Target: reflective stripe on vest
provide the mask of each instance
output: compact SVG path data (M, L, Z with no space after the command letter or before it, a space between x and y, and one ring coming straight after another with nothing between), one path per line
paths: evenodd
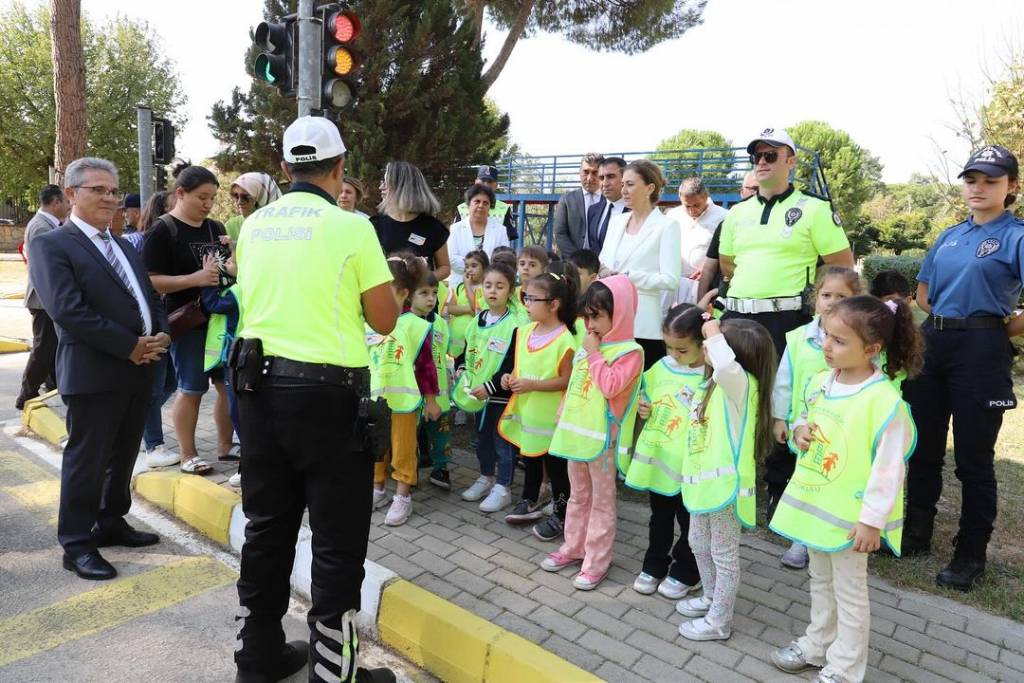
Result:
M823 552L839 552L852 546L853 541L846 537L859 521L864 490L870 477L879 441L893 419L902 416L906 424L913 425L909 409L892 382L880 376L851 395L830 397L825 392L832 371L827 371L810 378L805 396L809 424L815 424L811 446L806 452L799 452L794 472L769 526L775 532ZM897 555L900 551L903 522L903 491L902 486L880 536ZM903 458L908 459L914 447L912 442Z
M538 456L548 452L555 429L558 408L562 398L562 391L533 391L513 394L498 423L498 432L504 439L517 446L522 456ZM529 339L537 326L535 322L517 329L513 377L534 380L548 380L558 376L560 363L566 354L575 351L576 339L564 326L557 336L538 349L531 351L528 346Z
M452 401L462 410L472 413L477 413L485 407L486 401L479 400L470 395L470 390L490 380L500 367L509 349L512 335L518 324L514 311L510 307L501 319L489 325L480 326L480 322L487 315L487 311L481 311L467 330L464 371L452 390Z
M587 352L581 348L575 355L573 361L573 370L567 389L555 433L550 445L550 453L569 459L587 462L595 460L610 448L614 448L617 465L620 460L628 461L631 451L640 386L639 380L634 382L629 400L621 422L612 414L607 400L599 389L593 384ZM600 352L609 366L628 353L639 351L642 359L642 348L632 341L601 344ZM619 427L616 439L612 441L613 425Z
M384 397L393 412L410 414L419 408L423 400L416 381L414 368L415 362L431 330L430 323L407 311L400 316L391 334L382 336L367 327L367 344L370 348L371 397Z

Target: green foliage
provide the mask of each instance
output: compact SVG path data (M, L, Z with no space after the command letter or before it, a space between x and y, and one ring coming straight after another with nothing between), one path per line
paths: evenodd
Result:
M786 129L796 144L817 152L829 187L835 209L844 220L853 220L858 216L861 206L881 185L881 165L878 159L854 142L847 132L833 128L823 121L804 121ZM797 177L810 177L813 160L807 153L800 153Z
M171 119L179 128L185 124L184 114L179 113L186 101L173 63L163 57L159 37L146 22L118 17L101 26L93 26L86 16L82 23L82 38L86 69L88 136L88 153L112 160L120 170L120 186L127 190L138 186L136 103L146 102L155 113ZM0 14L0 122L0 197L34 203L33 197L48 180L48 169L53 157L55 129L49 12L45 6L29 9L18 1Z
M921 267L923 256L890 256L872 255L863 260L862 279L869 285L876 275L883 270L896 270L905 276L911 284L911 292L916 292L917 284L916 279Z
M878 235L875 241L881 247L892 251L894 255L899 256L903 251L911 249L921 249L927 246L927 237L932 228L931 220L926 212L919 210L913 210L889 215L877 224Z
M716 150L707 153L706 158L717 160L704 163L701 152L690 152L682 154L653 154L652 159L660 163L669 181L669 187L677 186L685 177L700 176L714 190L720 190L736 186L738 182L731 178L733 168L732 153L727 150L733 145L725 136L718 132L710 130L683 129L674 135L659 142L656 148L659 152L686 150Z
M474 177L469 169L473 164L494 163L507 146L508 118L484 98L486 90L480 76L482 61L471 23L462 20L448 0L425 0L416 4L394 0L358 0L352 4L364 27L358 46L365 56L362 70L363 84L354 109L342 115L340 125L348 150L346 173L362 178L369 194L367 205L376 203L377 185L388 160L408 160L423 171L446 207L455 207L461 194ZM275 89L254 81L245 94L236 88L229 102L217 102L208 118L213 135L226 147L215 159L219 168L233 173L258 170L279 174L281 134L295 115L295 102L280 98ZM268 19L294 10L295 1L267 0L264 14ZM245 59L249 70L254 58L251 48Z
M876 246L880 234L877 227L870 217L860 213L854 220L844 224L845 231L855 258L860 258L866 256L872 252Z
M981 130L986 142L1005 146L1015 154L1019 160L1024 160L1024 50L1017 50L1012 53L1007 61L1007 69L1003 78L993 83L991 89L991 100L980 109Z

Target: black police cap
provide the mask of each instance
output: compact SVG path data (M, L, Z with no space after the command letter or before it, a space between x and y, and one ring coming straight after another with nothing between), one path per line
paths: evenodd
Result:
M1005 175L1018 176L1018 162L1015 156L1006 148L998 145L988 145L974 152L958 176L961 177L971 171L979 171L990 177L1000 177Z

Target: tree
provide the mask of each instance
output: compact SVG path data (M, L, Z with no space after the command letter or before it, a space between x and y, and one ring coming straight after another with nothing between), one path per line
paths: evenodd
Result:
M812 120L799 123L787 129L796 145L818 152L822 168L828 184L834 207L842 218L852 222L858 216L861 206L881 185L882 163L867 150L857 145L845 131L835 129L825 122ZM810 177L811 159L807 153L800 153L797 177Z
M474 177L468 168L474 164L493 163L507 146L508 119L484 98L486 89L479 76L482 63L472 24L464 20L447 0L427 0L413 4L397 0L357 1L352 5L364 26L359 46L365 56L362 71L363 82L355 108L342 114L340 125L349 150L345 172L364 178L372 205L386 162L403 158L419 167L448 206L452 204ZM271 87L254 80L246 93L236 88L229 102L216 103L208 120L214 135L225 147L216 158L217 166L226 171L260 170L275 173L279 167L281 134L295 115L295 102L281 99ZM281 16L294 9L294 1L266 0L264 13L267 18ZM250 72L254 57L251 49L245 60Z
M907 249L921 249L927 246L927 237L931 230L932 224L926 212L918 210L914 210L895 214L881 220L877 226L878 234L876 241L879 246L890 250L897 256Z
M52 43L53 85L55 100L56 135L54 161L58 183L62 180L67 164L85 155L87 136L85 66L81 34L81 0L51 0L51 18L50 23Z
M114 162L120 170L120 187L127 191L138 186L136 117L135 104L145 101L157 112L169 117L179 128L186 120L178 112L185 102L173 64L160 56L161 47L159 38L146 23L119 17L101 26L93 27L87 17L80 23L85 69L86 110L88 135L83 153L104 157ZM50 13L45 6L28 10L22 3L14 3L0 14L0 122L0 197L28 203L48 181L47 167L54 162L56 109L50 35Z
M656 148L659 152L678 152L682 150L718 150L707 153L706 158L713 161L705 162L705 155L698 151L679 153L657 154L652 155L653 159L660 162L670 184L677 184L687 177L700 176L713 191L733 187L738 183L734 180L729 180L733 170L732 152L727 150L733 146L730 141L719 132L710 130L683 129L674 135L659 142Z
M645 51L664 41L678 37L702 21L706 0L619 0L615 2L595 2L591 0L464 0L478 44L482 38L485 10L490 10L490 16L499 27L508 30L499 53L482 76L487 89L496 81L520 38L528 36L537 31L559 34L565 39L592 49L616 51L632 54Z
M990 144L999 144L1009 149L1019 159L1024 160L1024 50L1014 50L1007 62L1005 74L991 85L991 95L988 103L982 106L979 113L982 133L985 141Z

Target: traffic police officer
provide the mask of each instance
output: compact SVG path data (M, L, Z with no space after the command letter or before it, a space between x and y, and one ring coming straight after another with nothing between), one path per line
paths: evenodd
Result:
M358 642L353 621L359 607L371 513L372 455L352 448L361 394L368 392L368 357L363 320L382 335L393 330L398 312L389 284L390 272L370 222L335 205L344 177L344 146L336 125L324 118L301 117L285 130L282 167L292 183L289 193L250 215L242 226L236 252L241 319L231 364L236 371L242 449L245 454L242 501L247 520L238 585L241 626L236 647L237 681L278 681L301 669L308 659L310 681L395 681L390 671L357 669ZM281 621L288 607L296 541L306 507L312 534L312 572L309 646L300 640L285 644Z
M723 276L729 283L723 302L727 311L722 318L739 317L755 320L767 328L780 357L785 347L785 333L812 320L804 308L801 293L813 280L819 257L827 264L853 268L854 262L849 243L838 217L827 200L796 189L789 180L797 164L796 145L783 128L766 128L746 146L758 185L757 193L733 206L722 223L719 248L719 263ZM779 445L766 459L766 482L768 490L769 518L794 469L795 459L786 446ZM806 566L806 550L788 566Z
M508 238L510 242L519 238L513 219L511 206L497 198L489 212L489 216L499 219L505 227ZM482 165L478 169L476 184L483 184L490 188L493 192L497 193L497 170L494 166ZM457 207L457 214L456 221L465 220L469 214L468 203L464 202Z
M918 276L917 303L929 315L922 327L926 345L925 365L921 376L904 384L904 394L911 407L919 434L917 446L909 462L906 523L903 540L903 555L919 555L929 553L936 507L942 488L942 470L950 419L952 414L956 475L962 485L962 506L952 562L937 575L937 584L968 591L984 572L987 548L997 511L997 487L994 468L994 448L1005 410L1016 406L1011 376L1012 348L1008 338L1024 333L1024 316L1012 317L1020 299L1024 277L1024 223L1008 210L1018 189L1018 161L1006 148L992 145L973 153L962 172L964 201L972 212L968 219L944 231L926 255Z

